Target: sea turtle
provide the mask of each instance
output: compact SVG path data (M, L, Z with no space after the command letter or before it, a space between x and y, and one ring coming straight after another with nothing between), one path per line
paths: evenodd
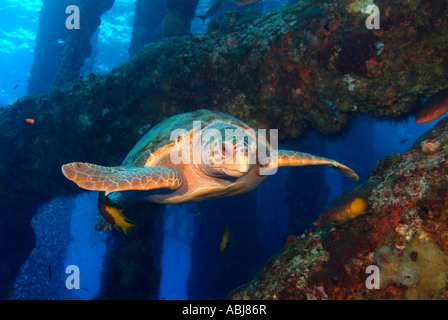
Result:
M263 134L258 133L242 121L223 113L206 110L200 110L194 112L179 114L166 119L154 127L140 139L126 157L120 166L110 167L78 162L63 165L62 170L64 175L84 189L111 192L119 191L122 195L128 198L153 202L170 204L192 202L201 202L209 199L226 197L245 193L253 189L278 167L287 166L328 165L354 180L358 180L357 174L349 168L333 160L295 151L274 150ZM259 154L262 149L267 151L264 157Z

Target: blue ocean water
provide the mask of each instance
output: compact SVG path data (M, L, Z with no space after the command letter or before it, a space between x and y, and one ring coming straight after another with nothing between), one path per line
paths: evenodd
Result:
M14 283L14 291L10 299L94 299L99 292L106 245L110 232L97 233L94 229L97 211L97 192L87 192L71 197L57 197L41 206L31 223L36 235L36 245L24 264ZM164 210L162 247L160 260L161 276L158 299L188 299L192 297L207 298L201 293L192 293L188 290L192 256L197 260L201 250L192 248L195 236L204 231L200 224L209 224L212 237L206 238L205 242L212 242L216 249L214 253L203 252L202 260L212 256L222 266L236 264L235 260L227 260L228 252L244 245L238 240L243 231L233 227L236 222L223 215L215 218L216 226L209 222L198 222L207 218L213 220L214 206L225 208L232 217L239 214L238 208L250 201L258 205L258 218L273 231L263 235L264 244L269 250L261 254L262 258L256 264L247 266L250 276L271 256L280 249L290 232L286 216L271 214L278 211L287 212L290 204L288 178L295 169L305 176L305 168L288 168L271 177L246 198L229 199L207 204L200 217L187 213L187 207L180 205L165 206ZM358 118L343 138L331 140L313 133L308 134L299 141L281 142L281 146L298 146L301 151L313 153L317 144L321 154L347 163L365 179L374 163L383 157L409 149L415 139L434 125L437 120L424 124L416 125L413 117L397 122L386 120L382 121L364 116ZM0 4L0 71L0 106L7 106L26 94L28 77L32 63L40 9L43 2L38 0L16 1L2 0ZM134 5L132 0L116 0L112 9L105 13L93 49L94 53L83 69L82 76L91 72L104 73L129 59L128 49L132 31ZM327 168L320 168L315 172L323 173L326 188L323 192L321 182L314 183L312 174L295 183L308 185L317 191L327 194L319 205L322 209L332 200L341 195L341 190L350 187L344 177ZM80 271L80 289L68 290L64 282L69 276L65 269L72 264L78 266ZM218 253L223 227L228 224L230 229L229 242L223 254ZM200 19L192 19L191 33L205 33L206 27ZM196 13L207 11L212 1L199 1ZM266 10L285 5L287 1L273 1L266 4ZM310 228L310 222L317 216L303 217L302 229ZM297 195L295 200L304 205L307 200ZM225 298L217 294L210 298ZM229 288L235 288L230 281ZM259 230L249 230L255 234ZM246 275L245 282L251 278ZM244 257L246 251L239 256Z
M4 76L0 77L0 105L5 105L10 104L18 98L26 94L27 80L32 63L35 37L37 31L41 1L2 1L0 5L0 68L3 72Z

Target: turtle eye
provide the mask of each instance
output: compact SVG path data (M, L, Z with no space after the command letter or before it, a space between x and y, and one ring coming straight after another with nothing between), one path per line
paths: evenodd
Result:
M241 145L238 147L235 146L235 151L240 154L248 154L249 152L249 150L247 146L245 145Z

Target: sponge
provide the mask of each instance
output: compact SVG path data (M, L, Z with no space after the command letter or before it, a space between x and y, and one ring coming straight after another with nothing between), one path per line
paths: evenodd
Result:
M448 276L448 255L443 251L439 247L436 243L425 234L421 233L420 235L416 235L403 251L401 256L395 255L390 247L384 246L377 249L374 256L375 263L380 269L380 289L384 289L390 284L395 284L405 288L403 299L411 300L418 299L440 299L446 288Z

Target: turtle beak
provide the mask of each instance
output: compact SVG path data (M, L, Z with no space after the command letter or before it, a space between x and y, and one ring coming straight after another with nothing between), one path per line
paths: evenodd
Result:
M252 166L250 165L245 165L247 166L241 165L237 165L239 166L233 165L230 167L226 167L222 168L222 171L228 176L230 176L234 178L239 178L245 175L250 171Z
M241 146L236 149L233 158L233 163L224 165L228 175L235 177L240 177L248 173L252 169L253 165L250 160L251 160L251 150L246 144L245 146Z

